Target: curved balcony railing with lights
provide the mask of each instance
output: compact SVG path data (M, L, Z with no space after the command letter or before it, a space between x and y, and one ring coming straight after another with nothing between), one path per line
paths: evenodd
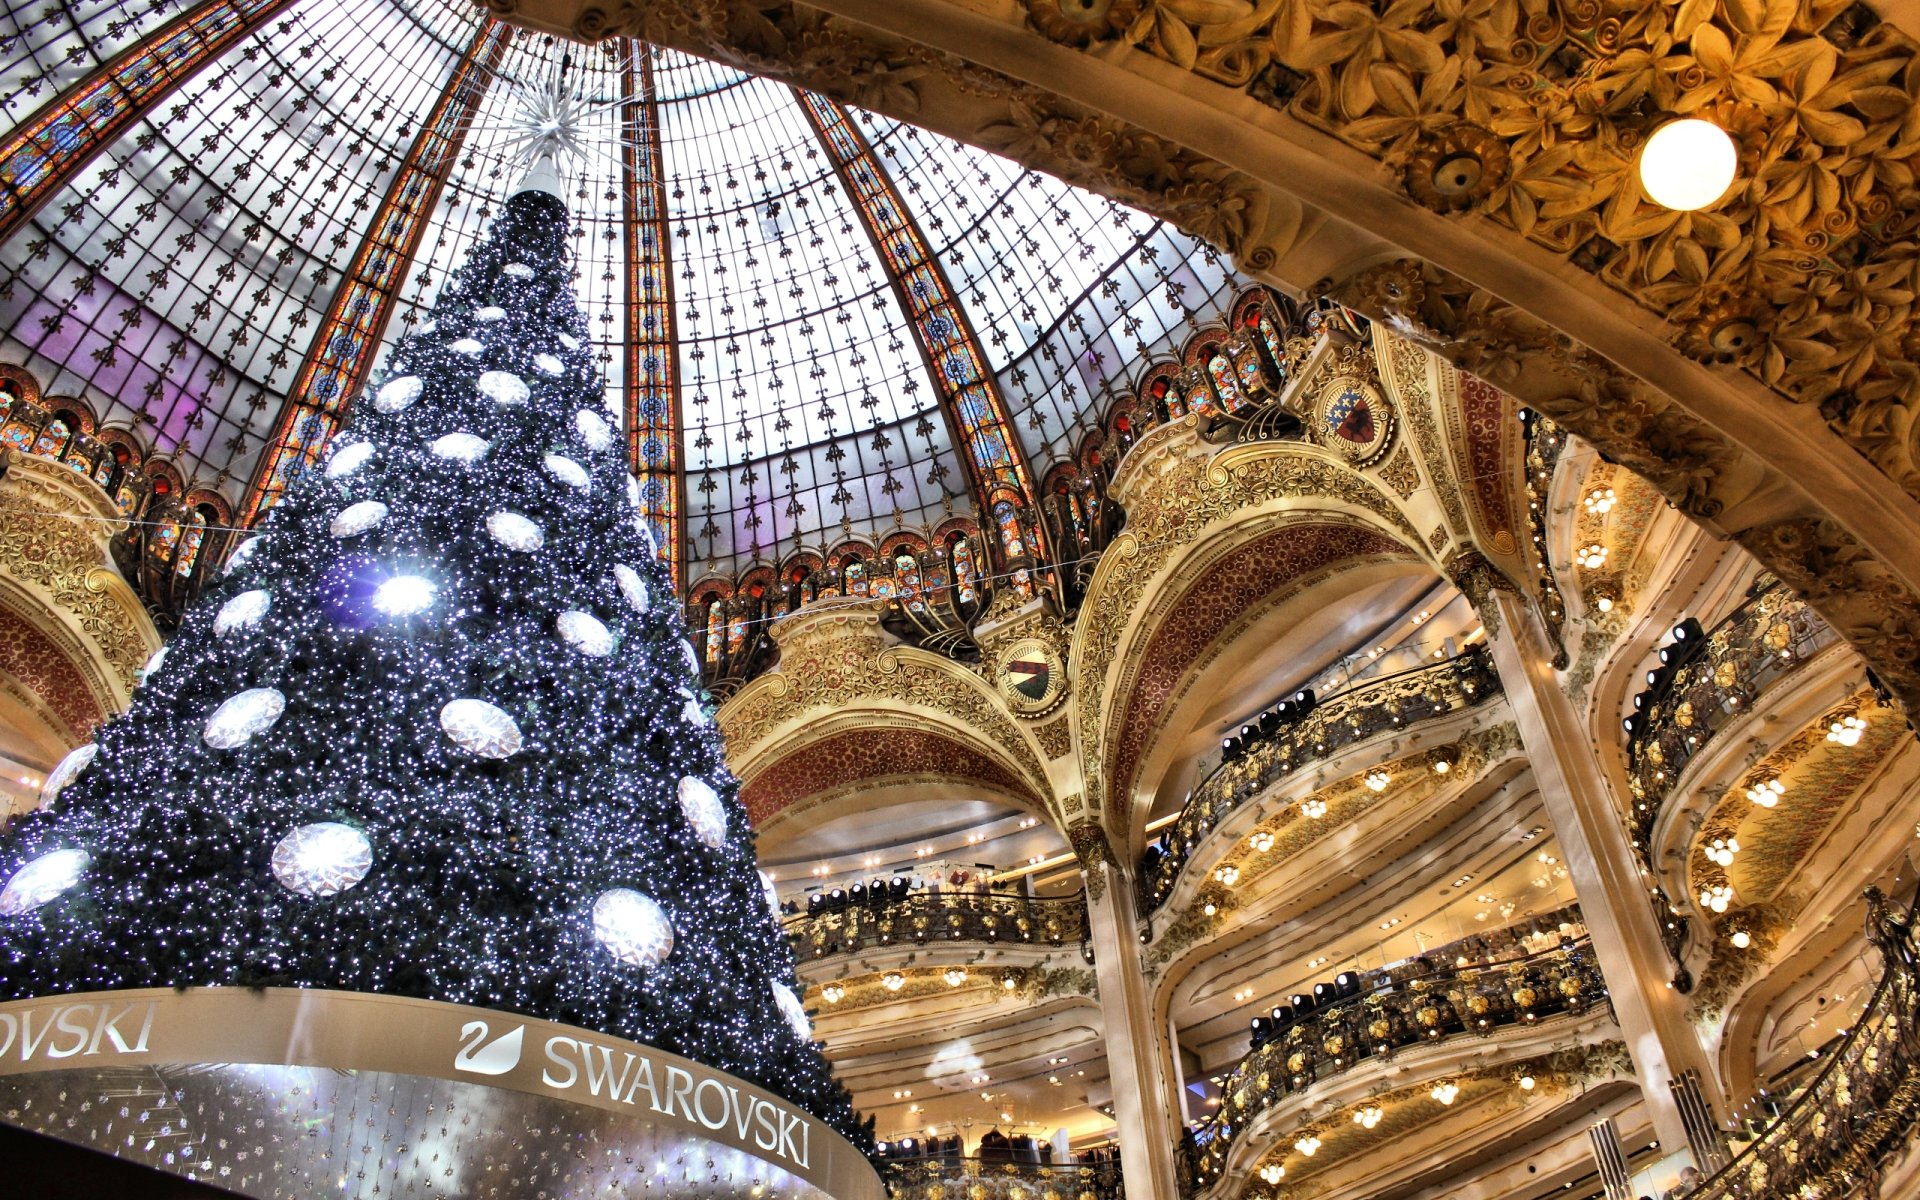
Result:
M1777 586L1757 593L1702 636L1701 647L1677 667L1668 680L1645 693L1649 703L1636 715L1626 743L1629 789L1633 797L1633 829L1636 848L1650 869L1652 836L1663 805L1690 761L1737 717L1753 709L1757 698L1838 640L1838 635L1803 601Z
M1165 848L1142 859L1137 875L1137 906L1141 917L1151 915L1172 892L1181 873L1200 841L1235 811L1254 800L1280 780L1330 754L1381 733L1402 731L1476 706L1501 693L1501 684L1489 657L1477 646L1453 659L1370 680L1319 700L1306 716L1267 735L1238 760L1222 764L1195 788L1183 811L1159 838Z
M1197 1149L1191 1158L1190 1192L1210 1186L1220 1177L1235 1139L1264 1111L1370 1059L1388 1058L1404 1048L1462 1038L1489 1036L1501 1028L1581 1015L1608 1003L1606 987L1585 938L1523 958L1466 969L1447 968L1402 981L1383 976L1386 986L1366 989L1305 1016L1246 1055L1224 1080L1220 1109L1194 1132Z
M999 1161L990 1159L940 1157L889 1161L885 1173L892 1200L1089 1200L1121 1200L1124 1194L1119 1160L1096 1163L1052 1165Z
M1088 934L1085 894L1057 898L957 892L953 893L917 893L876 906L850 905L836 912L799 914L785 918L783 925L798 955L804 960L901 945L917 946L952 941L998 944L1059 946L1086 941Z
M1920 1121L1920 954L1913 935L1914 905L1890 906L1870 888L1866 934L1882 953L1884 977L1864 1010L1820 1072L1779 1116L1761 1129L1733 1159L1690 1194L1692 1200L1769 1200L1776 1197L1819 1197L1879 1194L1876 1186L1860 1190L1867 1181L1878 1181L1897 1157L1908 1152Z

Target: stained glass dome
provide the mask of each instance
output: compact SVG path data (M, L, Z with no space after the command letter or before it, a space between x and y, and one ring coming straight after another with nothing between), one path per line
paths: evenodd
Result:
M381 345L424 322L426 307L518 177L511 126L526 89L563 79L590 108L584 160L570 170L577 282L612 411L620 414L650 523L685 581L900 528L929 529L954 513L984 515L1064 458L1128 368L1213 319L1241 282L1210 248L1154 219L969 146L715 63L629 41L588 48L495 24L466 0L347 0L322 6L227 0L231 29L190 47L166 41L189 9L139 0L79 0L60 9L11 5L0 28L0 94L16 117L52 114L49 135L0 171L47 188L24 230L0 244L0 355L36 374L48 395L73 395L247 519L314 460L348 405L377 386ZM155 102L104 111L86 89L104 65L145 48L186 82Z

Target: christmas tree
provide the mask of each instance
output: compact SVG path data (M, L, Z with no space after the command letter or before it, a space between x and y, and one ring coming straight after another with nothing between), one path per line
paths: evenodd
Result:
M62 765L52 806L24 817L0 839L0 999L143 986L309 986L410 996L521 1012L647 1043L757 1083L811 1111L865 1150L873 1144L811 1037L772 893L705 701L669 579L655 554L587 346L567 253L568 214L550 170L524 184L436 302L432 321L397 345L347 431L268 514L151 665L130 709Z

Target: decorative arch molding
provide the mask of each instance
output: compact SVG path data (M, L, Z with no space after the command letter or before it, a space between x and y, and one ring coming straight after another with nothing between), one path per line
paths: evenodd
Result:
M0 688L42 721L54 736L68 746L87 741L107 715L70 648L59 644L53 631L44 630L29 614L14 606L22 598L11 586L0 590Z
M1163 216L1234 254L1244 270L1293 284L1383 251L1411 256L1346 276L1340 295L1363 314L1394 323L1650 478L1683 510L1735 537L1818 606L1912 705L1920 699L1920 506L1916 504L1911 348L1872 340L1844 347L1865 389L1836 390L1833 339L1798 326L1842 320L1887 271L1904 271L1909 241L1863 242L1870 220L1848 206L1841 236L1871 252L1861 268L1828 270L1798 250L1799 230L1776 225L1748 240L1764 192L1736 193L1709 244L1691 236L1681 270L1672 216L1635 202L1630 154L1651 118L1625 107L1580 130L1519 144L1487 132L1460 74L1434 97L1443 110L1393 115L1391 96L1417 105L1412 77L1385 57L1373 65L1408 78L1405 89L1339 89L1333 81L1351 30L1327 25L1310 5L1267 6L1187 20L1170 9L1118 3L1083 19L1045 0L984 10L955 3L902 6L879 0L825 0L716 8L693 0L603 5L596 0L489 0L496 13L589 41L629 33L818 90L999 152ZM1418 10L1409 15L1429 62L1471 49L1484 69L1510 74L1516 66L1487 59L1521 45L1538 57L1573 46L1581 77L1557 83L1546 70L1527 77L1547 91L1633 74L1616 59L1686 14L1688 38L1706 27L1726 45L1746 37L1726 7L1658 7L1605 43L1582 37L1589 10L1554 2L1523 30L1463 32L1474 20ZM1805 2L1784 25L1795 55L1898 71L1915 55L1905 34ZM1433 169L1463 137L1483 159L1482 180L1461 198L1438 193ZM1766 162L1823 158L1808 129L1785 108ZM1597 153L1586 176L1522 157ZM1641 67L1660 96L1678 86L1661 58ZM1732 282L1706 268L1747 247ZM1848 155L1876 154L1879 138L1843 137ZM1557 94L1515 99L1537 114L1558 110ZM1603 237L1561 238L1583 220L1599 220ZM1912 194L1866 198L1912 212ZM1489 10L1493 22L1524 19L1511 8ZM1788 265L1780 281L1761 268L1776 259ZM1543 173L1539 188L1522 178L1521 166ZM1377 34L1359 44L1388 56Z
M822 711L844 721L857 715L869 724L898 720L905 709L926 729L939 728L946 739L987 761L1031 798L1046 798L1052 794L1037 746L1009 715L1000 699L978 675L950 659L895 643L881 628L874 605L803 611L776 623L771 632L781 651L780 666L750 682L720 707L718 717L735 774L750 783L822 727L803 728Z
M950 724L915 711L855 703L829 719L817 719L756 757L752 774L742 780L741 797L753 826L763 838L777 825L801 816L825 820L875 788L910 783L959 786L969 790L997 795L1040 815L1047 815L1047 805L1000 752L969 733L957 733Z
M1135 706L1132 689L1177 598L1189 594L1210 566L1235 576L1243 610L1293 583L1303 586L1338 563L1366 555L1386 555L1433 565L1412 522L1380 487L1324 450L1296 443L1257 443L1207 455L1190 417L1151 432L1124 460L1111 492L1129 511L1128 527L1102 557L1081 609L1102 619L1076 621L1071 659L1075 682L1076 737L1086 776L1085 804L1119 836L1128 833L1127 795L1139 748L1121 748ZM1182 673L1231 620L1217 612L1207 637L1187 632ZM1248 547L1262 538L1273 539L1257 552ZM1127 698L1124 706L1110 707L1108 697ZM1306 526L1325 529L1303 539ZM1269 568L1260 571L1261 554L1269 555Z
M79 695L49 706L59 712L64 705L85 727L72 730L78 739L90 735L93 722L125 710L142 667L163 642L135 593L112 565L107 542L124 519L103 491L60 464L30 456L9 455L0 467L0 605L46 641L66 662L84 689L93 717L86 723Z
M1210 668L1264 620L1336 579L1389 567L1424 564L1421 555L1365 523L1337 515L1293 511L1245 520L1199 547L1172 568L1164 587L1153 590L1122 653L1110 694L1121 699L1108 724L1105 741L1109 778L1109 817L1117 831L1131 831L1137 812L1121 809L1133 795L1135 810L1148 801L1135 795L1135 781L1147 777L1173 711L1191 694Z

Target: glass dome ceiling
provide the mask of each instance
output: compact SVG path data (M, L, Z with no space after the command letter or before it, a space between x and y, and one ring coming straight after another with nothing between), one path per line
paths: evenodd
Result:
M53 102L79 94L104 62L154 44L194 15L196 39L150 61L187 79L120 127L0 248L0 358L26 366L52 395L75 395L246 514L282 443L326 432L306 418L343 404L385 353L377 346L419 326L436 291L518 178L509 126L528 86L565 74L596 108L588 129L592 152L570 172L579 296L593 330L610 397L629 415L633 447L657 519L677 529L682 581L792 554L977 511L996 481L1030 488L1101 413L1109 382L1216 316L1241 281L1209 247L1152 218L979 150L704 60L629 42L587 48L494 24L465 0L210 0L194 7L157 0L79 0L53 7L11 1L0 29L0 97L12 123L8 144ZM76 116L40 139L49 157L86 152L87 128ZM218 10L254 21L193 65ZM429 201L416 230L398 194Z

